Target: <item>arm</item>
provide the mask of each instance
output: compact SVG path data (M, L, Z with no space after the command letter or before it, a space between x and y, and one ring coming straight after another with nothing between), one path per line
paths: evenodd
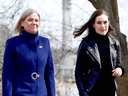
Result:
M116 69L113 70L112 73L113 71L113 76L118 77L123 76L125 72L124 68L121 66L121 50L120 45L118 41L116 41L117 51L117 56Z
M12 42L11 44L10 40L7 40L4 54L3 64L2 79L2 86L3 90L2 88L3 94L3 96L12 96L12 91L13 83L14 69L14 54L15 56L14 51L12 44L13 43L15 42Z
M52 56L50 46L49 41L48 43L49 53L48 54L48 58L45 70L45 80L48 92L48 96L55 96L55 87L54 74L54 70Z
M86 53L83 42L81 42L80 46L79 46L77 59L75 71L75 78L78 90L79 90L79 95L82 96L88 96L86 91L84 90L84 86L83 81L84 83L83 77L83 73L85 76L85 78L87 74L84 73L88 73L88 67L84 67L85 63L87 60L85 60L86 58Z

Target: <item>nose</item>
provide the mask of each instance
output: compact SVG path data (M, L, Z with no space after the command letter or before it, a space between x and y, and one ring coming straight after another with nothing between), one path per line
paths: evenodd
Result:
M36 22L34 19L32 23L33 24L34 24L35 26Z
M101 27L103 27L104 29L105 26L104 22L103 24L102 22Z

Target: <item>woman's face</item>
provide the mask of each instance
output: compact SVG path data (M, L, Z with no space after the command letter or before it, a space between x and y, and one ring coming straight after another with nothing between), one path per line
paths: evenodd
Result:
M23 21L21 21L21 24L23 28L24 26L24 30L28 32L28 33L35 34L38 30L40 23L40 19L38 15L36 14L38 13L33 13L29 15L28 15L26 19Z
M94 22L93 26L95 29L96 33L102 35L106 35L108 31L109 25L109 23L108 16L107 16L103 14L101 15L100 15L95 18L95 22Z

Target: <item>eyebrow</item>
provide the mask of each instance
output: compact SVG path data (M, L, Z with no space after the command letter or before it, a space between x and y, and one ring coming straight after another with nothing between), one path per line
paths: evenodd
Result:
M97 20L99 21L95 21L98 22L102 22L101 20ZM104 20L103 22L106 21L107 21L109 20Z
M35 19L31 17L29 18L27 19ZM39 20L39 18L34 18L37 20Z

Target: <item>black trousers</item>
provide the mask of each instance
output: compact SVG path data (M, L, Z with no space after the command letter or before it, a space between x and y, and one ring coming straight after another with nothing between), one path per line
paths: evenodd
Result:
M88 93L89 96L117 96L116 92L113 93L109 93L109 92L108 93ZM109 93L109 94L108 93Z
M105 86L100 85L102 86L98 85L93 87L88 93L89 96L117 96L116 93L116 91L114 85L112 87L112 83L110 86L107 86L105 83Z

